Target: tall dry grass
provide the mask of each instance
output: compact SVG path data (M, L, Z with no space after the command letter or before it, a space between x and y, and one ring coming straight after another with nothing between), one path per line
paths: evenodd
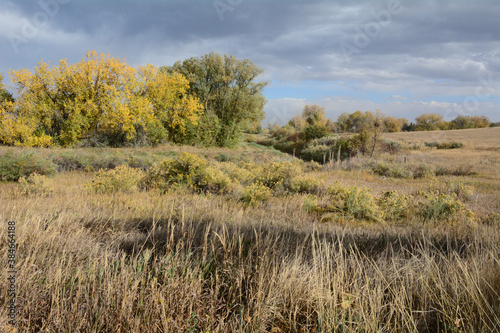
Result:
M10 184L2 186L0 220L17 220L17 299L19 332L382 332L500 332L500 233L497 225L472 225L403 227L388 225L344 226L314 223L301 206L303 195L272 199L266 205L251 207L219 196L194 194L180 191L161 195L155 191L137 193L93 194L80 190L89 179L83 173L61 174L57 186L49 197L27 197L15 195L16 188ZM6 330L6 270L0 270L0 324ZM7 266L6 228L0 228L1 266Z

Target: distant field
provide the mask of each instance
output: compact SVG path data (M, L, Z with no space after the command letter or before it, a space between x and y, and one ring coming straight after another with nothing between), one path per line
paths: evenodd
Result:
M465 148L500 150L500 127L494 127L492 128L458 130L436 131L420 131L410 132L388 133L384 134L384 137L391 139L420 142L443 141L459 141L465 144Z

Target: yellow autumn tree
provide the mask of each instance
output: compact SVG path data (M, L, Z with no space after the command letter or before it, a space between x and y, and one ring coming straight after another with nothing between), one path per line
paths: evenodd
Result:
M167 133L170 140L176 142L181 142L189 125L197 125L199 118L204 110L197 97L187 94L189 87L189 81L182 74L176 73L169 73L160 70L152 65L139 67L139 74L143 83L143 95L147 96L152 106L153 119L150 125L150 130L159 131L162 129ZM151 136L163 134L150 132Z
M136 138L138 134L144 136L149 143L155 144L165 140L171 128L182 131L182 121L194 122L202 107L195 98L186 97L187 81L182 75L158 75L158 70L152 66L133 68L124 61L104 54L99 56L93 50L79 63L69 65L66 60L61 60L57 66L51 67L43 61L38 64L33 73L25 69L10 72L11 80L16 86L18 98L4 114L9 114L13 133L7 133L6 125L2 122L0 133L5 133L0 140L7 144L47 146L56 143L65 146L72 146L84 140L89 144L97 143L115 145L122 145Z

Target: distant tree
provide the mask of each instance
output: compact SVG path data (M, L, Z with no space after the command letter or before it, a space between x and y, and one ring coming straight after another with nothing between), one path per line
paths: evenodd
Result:
M384 123L385 129L386 127L387 132L399 132L401 131L403 127L403 123L402 119L399 119L394 117L388 116L389 117L385 117L383 121Z
M470 116L460 115L451 121L452 127L454 129L465 129L472 128L474 127L474 123L471 121L471 117Z
M438 114L432 113L430 114L423 114L416 118L416 130L419 131L429 131L443 129L444 125L445 127L445 123L443 120L443 116Z
M264 72L248 59L239 60L232 56L211 53L200 57L195 57L176 62L172 67L163 67L162 70L171 73L177 72L182 74L189 80L190 86L189 93L199 98L205 109L205 115L200 119L199 126L193 126L190 130L192 140L201 141L207 144L213 143L218 146L233 146L240 140L242 132L261 122L264 117L263 109L265 102L263 91L268 82L257 82L257 77Z
M474 124L474 127L477 128L484 128L489 127L490 121L488 117L484 116L473 116L472 115L471 120Z
M349 113L343 113L339 115L337 119L336 125L339 131L342 133L348 132L350 126Z
M416 125L411 122L412 123L407 123L403 125L402 130L404 132L408 132L415 131L416 129Z
M8 91L7 91L3 82L3 77L1 73L0 74L0 105L3 101L12 102L14 101L12 94Z
M302 116L306 121L309 125L318 126L322 126L322 127L326 126L327 119L325 117L325 109L323 106L313 105L306 105L303 110L302 115Z
M301 115L297 114L287 123L298 131L301 132L307 125L308 124L305 118Z

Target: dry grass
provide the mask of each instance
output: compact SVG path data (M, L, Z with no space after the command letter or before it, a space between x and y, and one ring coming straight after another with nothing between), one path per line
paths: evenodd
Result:
M20 332L389 332L500 332L500 224L466 223L424 223L413 216L400 224L348 221L344 224L320 223L318 214L304 212L303 204L308 194L285 194L274 196L260 206L249 206L230 195L196 194L182 189L161 194L154 190L135 193L98 194L85 190L95 174L86 172L65 172L53 177L53 188L49 196L22 196L17 194L18 183L0 183L0 221L16 220L17 246L18 327ZM365 171L330 170L310 173L324 181L326 187L337 181L372 188L375 196L389 189L409 194L430 186L429 179L383 179ZM498 189L486 187L487 182L499 183L495 170L499 162L495 151L458 150L458 154L485 154L494 161L474 177L437 177L438 184L459 179L473 186L477 197L464 203L482 215L500 211ZM0 325L7 330L7 271L0 270ZM3 226L0 230L0 263L7 267L7 229ZM231 156L270 154L247 146L246 151L221 151ZM432 151L406 152L404 156L433 160ZM217 156L220 151L192 150ZM455 163L445 153L441 163ZM318 200L327 200L321 193Z
M500 127L494 127L492 128L471 129L461 130L431 131L399 132L400 133L385 133L383 137L394 140L403 140L409 142L419 142L444 141L456 141L464 143L464 148L487 150L500 150Z

